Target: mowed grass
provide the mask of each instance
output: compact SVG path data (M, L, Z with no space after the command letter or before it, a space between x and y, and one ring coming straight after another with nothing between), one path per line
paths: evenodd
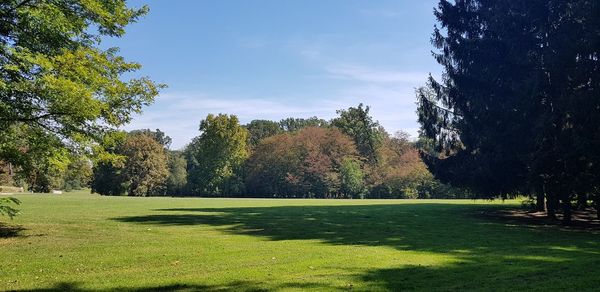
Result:
M347 290L366 291L389 290L457 291L472 290L514 291L521 290L598 290L600 277L600 235L591 231L566 230L556 227L514 225L480 216L481 211L502 208L518 208L518 201L496 202L461 200L300 200L104 197L79 192L60 195L19 195L22 214L11 221L2 217L3 222L25 228L18 236L0 238L0 290L35 291L69 290L76 291L230 290L239 291L284 290Z

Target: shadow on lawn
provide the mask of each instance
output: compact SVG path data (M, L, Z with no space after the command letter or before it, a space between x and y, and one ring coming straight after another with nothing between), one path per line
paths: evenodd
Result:
M477 215L483 212L499 210L500 206L480 205L424 204L336 206L303 206L224 208L195 208L161 209L150 215L114 218L115 221L170 226L189 226L200 225L221 226L225 232L262 237L272 240L294 240L317 239L327 244L340 245L388 246L400 250L429 252L453 257L452 263L440 266L402 266L398 268L374 270L356 276L358 281L367 281L388 290L410 289L436 290L473 289L514 290L547 288L556 289L593 288L600 277L600 271L585 275L581 272L600 265L600 236L596 233L510 224L500 221L487 219Z
M243 281L235 282L226 285L208 285L186 284L175 284L155 286L139 287L118 287L106 289L87 289L82 287L80 283L66 282L59 283L52 287L48 288L41 288L25 290L20 290L18 291L40 292L61 291L84 292L110 292L114 291L119 292L140 292L163 291L240 291L254 292L263 291L267 291L292 288L295 289L320 289L325 288L322 284L308 283L293 283L280 285L276 287L269 287L269 289L262 287L260 283L255 283Z
M17 225L7 225L0 222L0 238L5 238L18 237L22 236L21 233L23 231L27 229Z

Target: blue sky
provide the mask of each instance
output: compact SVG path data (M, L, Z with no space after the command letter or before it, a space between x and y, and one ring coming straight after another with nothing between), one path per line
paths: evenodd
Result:
M327 119L334 117L336 110L364 103L371 106L372 115L391 133L401 129L415 136L419 127L416 121L414 88L423 84L429 72L437 76L441 70L430 54L432 47L429 40L435 21L432 11L437 1L431 0L410 1L290 0L216 1L180 0L130 1L130 5L136 7L146 4L150 6L150 13L128 28L125 37L105 40L102 46L117 46L128 60L140 62L144 68L135 75L150 76L153 80L169 85L152 104L125 129L160 128L173 138L173 149L181 148L197 135L199 122L209 113L237 114L243 124L255 119L279 120L286 117L305 117L316 116Z

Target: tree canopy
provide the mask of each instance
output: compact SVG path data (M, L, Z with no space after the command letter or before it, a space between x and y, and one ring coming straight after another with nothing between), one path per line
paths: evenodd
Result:
M248 131L239 124L238 118L234 115L227 115L223 114L215 115L209 114L205 119L200 122L200 128L201 134L193 140L186 150L188 159L188 180L191 189L193 193L210 196L215 196L227 194L232 195L242 192L243 184L239 175L239 171L243 163L248 156L247 142L248 138Z
M253 152L248 161L245 173L246 173L247 190L249 194L263 196L296 197L317 197L321 198L343 196L342 187L341 167L346 159L356 158L358 154L355 146L352 140L335 128L307 127L294 133L286 133L270 137L262 141ZM356 180L356 177L348 178Z
M129 122L132 114L141 112L142 107L151 103L162 86L153 82L148 77L132 78L131 74L140 68L140 64L127 61L119 55L117 48L101 49L102 36L119 37L124 35L126 26L147 13L148 7L129 8L124 0L107 1L47 0L41 1L10 0L0 3L0 142L0 158L22 168L24 172L33 166L31 157L37 157L36 161L40 162L40 155L51 156L60 148L74 149L81 146L89 147L91 143L100 141L105 133ZM49 149L49 153L35 152L37 147ZM27 137L23 144L23 139L12 139L18 134ZM123 74L128 74L128 78L123 78Z
M441 180L470 188L485 196L503 196L520 193L533 193L547 197L551 215L560 199L564 208L566 224L570 219L570 204L575 197L592 195L598 186L598 174L600 101L597 97L600 80L599 55L600 5L595 1L506 1L462 0L453 2L442 0L435 13L441 27L435 29L432 40L438 51L433 55L444 68L444 74L441 81L430 78L426 87L417 90L422 135L435 142L437 155L425 157L431 171Z
M154 137L148 134L142 133L138 134L129 135L122 147L121 153L127 158L124 166L123 177L129 196L145 196L155 194L163 194L166 187L167 179L169 175L168 161L168 157L163 145L156 141Z
M142 131L134 131L130 133L119 132L106 136L103 146L111 155L115 155L117 159L108 158L96 161L92 182L92 191L104 195L123 195L138 196L161 195L165 193L169 171L169 163L166 148L156 140L155 135Z
M255 146L262 140L269 137L279 134L283 132L283 130L278 122L267 120L252 120L251 122L244 126L248 130L249 134L249 145Z
M332 120L331 124L339 129L344 133L352 138L356 144L358 149L362 156L366 158L371 162L377 162L377 150L381 145L383 137L383 133L379 128L380 126L378 122L373 120L373 119L369 114L370 106L363 107L362 103L357 107L351 107L346 110L338 110L339 117Z

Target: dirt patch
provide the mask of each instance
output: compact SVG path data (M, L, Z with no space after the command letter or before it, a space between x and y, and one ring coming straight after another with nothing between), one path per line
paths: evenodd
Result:
M557 215L557 219L552 219L547 216L546 212L535 212L522 209L507 209L505 210L492 210L482 211L478 216L490 219L502 221L507 223L521 225L538 226L553 227L557 226L566 229L593 230L600 231L600 221L597 217L595 209L590 209L573 211L572 218L572 225L568 226L562 225L562 214L558 213Z

